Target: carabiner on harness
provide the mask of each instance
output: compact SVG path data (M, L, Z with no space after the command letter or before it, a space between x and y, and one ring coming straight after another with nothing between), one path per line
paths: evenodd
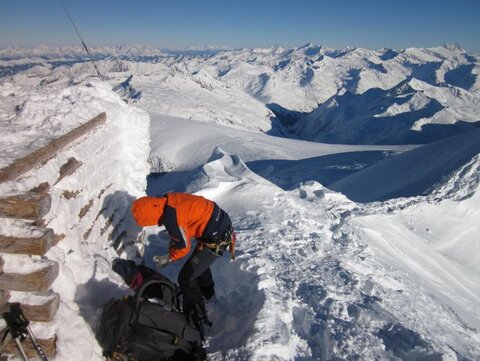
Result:
M222 240L219 242L203 242L203 245L210 249L211 252L218 257L223 255L223 253L228 247L230 252L232 260L235 260L235 252L236 236L232 226L230 225L227 229L224 235Z

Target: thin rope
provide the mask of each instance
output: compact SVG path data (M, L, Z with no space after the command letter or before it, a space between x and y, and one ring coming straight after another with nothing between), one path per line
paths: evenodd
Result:
M69 19L77 34L87 54L90 58L90 60L94 67L97 73L101 80L105 80L104 78L97 67L90 52L83 39L80 33L73 20L73 19L63 1L64 0L59 0L63 8Z

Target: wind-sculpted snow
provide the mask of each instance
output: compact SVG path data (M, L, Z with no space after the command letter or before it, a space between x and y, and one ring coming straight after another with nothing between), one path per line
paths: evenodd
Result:
M0 114L2 133L0 141L0 167L4 168L16 160L38 150L43 146L85 123L102 112L107 113L106 122L66 146L58 148L51 157L39 164L34 164L24 173L14 179L0 183L1 196L14 195L41 188L52 197L51 208L37 228L41 233L36 237L40 237L48 226L61 240L42 257L42 262L54 261L58 264L59 273L50 290L60 295L59 309L52 321L46 326L41 323L33 323L36 336L42 339L57 334L55 360L103 360L102 351L93 334L97 319L97 313L109 298L128 294L128 288L109 267L116 254L111 246L115 239L135 239L140 230L129 216L130 205L135 196L142 194L146 184L145 175L149 168L147 162L149 150L149 116L145 111L129 106L103 82L92 80L69 86L60 80L49 84L40 79L20 76L14 79L8 79L0 84ZM3 236L20 236L31 237L32 221L0 219L0 231ZM39 265L39 256L9 255L6 264L12 273L24 273ZM27 303L34 304L36 295L19 293Z
M313 181L306 181L319 167L338 166L361 166L363 152L334 154L324 159L297 155L298 162L284 168L275 161L261 160L268 146L271 154L280 152L271 141L278 139L284 146L284 155L272 159L282 159L287 154L306 151L309 143L277 138L251 138L246 149L246 134L235 130L236 139L231 136L229 128L215 128L211 125L182 122L155 114L152 120L152 134L163 134L164 140L154 140L151 151L179 164L177 168L159 178L150 178L148 187L153 194L161 194L167 190L195 192L214 200L231 214L238 234L238 260L232 264L220 259L213 267L218 299L208 305L214 326L209 331L208 350L211 360L277 360L380 359L475 359L480 349L478 340L479 302L476 232L478 232L478 163L459 156L466 153L460 145L475 148L475 135L445 144L425 153L440 154L458 148L459 152L451 152L461 166L426 196L396 199L363 205L355 203ZM154 234L146 249L146 260L159 251L160 240ZM173 137L182 134L190 140L182 146ZM291 190L284 190L258 176L263 176ZM179 265L168 271L171 277L176 277ZM214 146L219 145L238 155L231 155ZM429 179L429 171L420 165L418 169L424 169L423 177ZM299 177L290 181L289 169ZM453 161L445 158L439 169ZM270 171L277 166L285 172ZM213 155L205 154L209 148Z
M19 76L14 79L7 79L0 83L0 123L2 130L0 167L7 166L15 160L28 154L44 146L53 139L58 137L72 130L84 122L111 108L123 116L127 117L131 114L143 113L147 117L146 113L136 109L129 108L122 104L118 105L119 97L111 91L107 84L93 80L78 84L67 85L68 80L60 80L49 82L45 80L50 78L34 78Z

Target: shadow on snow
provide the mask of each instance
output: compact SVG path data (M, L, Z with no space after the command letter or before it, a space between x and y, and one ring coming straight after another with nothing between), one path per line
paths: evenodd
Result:
M248 162L247 165L251 170L272 182L285 190L289 190L295 187L299 183L311 180L315 180L325 186L335 182L358 171L389 158L393 155L393 152L379 151L364 151L362 152L350 152L334 154L304 159L298 160L263 160Z

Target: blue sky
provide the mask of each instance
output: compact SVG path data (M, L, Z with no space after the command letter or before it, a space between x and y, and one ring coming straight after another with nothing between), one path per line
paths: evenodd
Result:
M334 0L330 1L282 0L222 0L64 0L88 46L111 46L131 44L145 44L157 47L187 46L209 44L224 45L236 48L245 47L268 47L274 45L289 47L298 46L310 42L336 48L350 46L374 49L385 47L395 48L436 46L445 43L457 43L467 50L480 52L480 0ZM0 0L0 46L71 45L80 44L74 31L58 0Z

